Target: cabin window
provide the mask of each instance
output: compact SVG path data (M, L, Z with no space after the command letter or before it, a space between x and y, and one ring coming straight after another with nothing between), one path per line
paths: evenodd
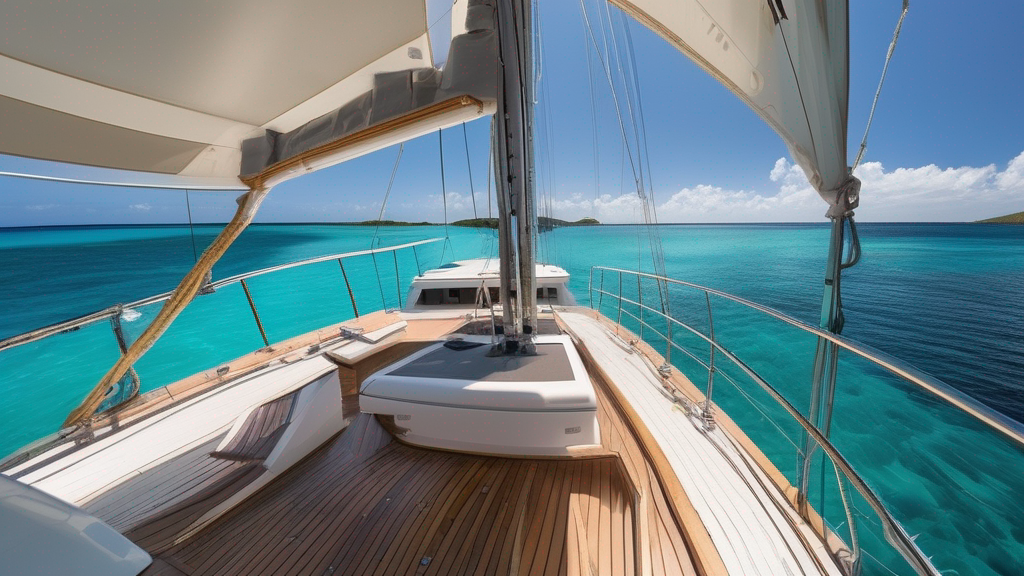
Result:
M538 300L557 300L558 297L557 288L551 287L541 287L537 289L537 293L536 295Z
M422 290L416 304L430 306L460 304L468 304L473 305L476 301L476 296L477 292L475 288L428 288Z
M438 305L442 304L443 298L443 289L432 289L423 289L420 294L417 304L424 305Z

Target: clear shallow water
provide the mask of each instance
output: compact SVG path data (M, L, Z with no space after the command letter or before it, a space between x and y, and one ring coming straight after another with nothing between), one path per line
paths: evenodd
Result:
M864 224L861 228L865 259L844 275L845 334L910 362L1018 420L1024 415L1024 226ZM939 567L951 574L1024 574L1024 454L1021 449L855 357L841 356L832 440L906 526ZM0 231L0 338L123 302L170 290L194 260L186 227L93 227ZM817 225L731 226L665 226L660 229L669 276L721 289L817 323L828 229ZM116 358L117 347L106 323L101 323L0 354L0 456L53 431ZM239 285L196 299L153 350L137 365L144 392L239 356L263 345ZM797 408L806 409L814 339L734 305L714 301L716 337L784 393ZM250 288L272 342L353 316L337 263L332 261L251 280ZM317 255L366 249L373 231L359 226L252 226L215 267L215 278ZM541 256L569 269L576 298L585 305L591 264L651 269L645 234L630 226L562 229L541 238ZM733 367L719 365L739 386L717 378L714 398L794 483L800 434L774 404ZM378 257L379 283L370 257L345 262L361 312L400 305L392 258ZM399 252L401 299L419 264L426 268L441 263L441 243ZM478 257L494 248L486 231L450 228L456 259ZM672 311L700 328L707 324L704 297L673 290ZM382 228L383 246L444 235L441 227ZM831 468L824 486L825 517L844 535L844 521ZM867 516L856 519L865 551L887 560L878 529ZM674 363L702 389L708 378L702 368L676 354ZM136 337L158 308L150 305L124 327ZM200 249L212 240L218 228L197 228ZM679 334L675 340L706 358L707 351ZM866 558L865 573L886 573Z

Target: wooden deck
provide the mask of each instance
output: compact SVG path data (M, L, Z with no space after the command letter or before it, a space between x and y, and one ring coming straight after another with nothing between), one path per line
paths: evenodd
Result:
M764 472L721 426L709 432L665 397L664 384L641 353L616 340L613 330L589 310L560 312L558 318L581 343L581 350L604 381L612 383L612 402L627 410L630 426L649 438L643 444L674 495L677 512L699 562L710 564L713 572L754 576L843 574L816 533L797 514L784 495L773 486Z
M226 383L211 386L204 395L159 406L144 416L69 450L56 449L15 465L9 472L84 507L147 549L155 557L147 576L223 574L332 574L610 575L839 574L822 542L771 484L769 470L742 447L742 433L724 425L706 433L663 396L662 383L637 352L611 337L608 325L592 313L560 311L558 324L546 318L545 329L573 332L598 394L601 445L558 459L516 459L427 450L396 442L375 417L358 413L358 385L368 375L466 323L463 319L411 319L403 334L373 345L356 342L325 357L312 349ZM265 472L262 460L291 419L296 387L284 381L334 369L340 378L344 416L356 419L347 429L212 522L196 520ZM232 423L245 405L257 406L224 443Z
M638 497L616 458L529 460L465 455L414 448L394 441L372 416L362 415L341 435L247 501L187 540L156 554L156 562L145 574L195 575L212 574L481 574L634 574L637 561L634 505Z

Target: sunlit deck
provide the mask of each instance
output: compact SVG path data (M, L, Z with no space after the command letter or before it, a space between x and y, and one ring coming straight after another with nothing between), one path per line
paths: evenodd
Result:
M596 573L634 574L634 493L614 457L567 460L531 460L474 456L413 448L396 442L370 415L362 415L344 433L285 475L204 530L174 546L150 548L158 561L146 574L556 574L577 573L584 567Z
M280 347L290 355L231 381L194 384L188 401L170 402L155 394L147 405L134 405L124 423L79 446L58 446L7 471L36 484L102 518L152 554L156 561L145 573L179 575L267 573L286 574L841 574L822 542L788 505L758 464L726 431L704 432L657 389L664 386L638 351L628 351L607 322L579 309L565 309L543 320L543 333L565 331L574 338L596 391L601 444L554 458L505 457L424 449L403 443L388 432L395 423L358 411L358 391L366 377L454 331L485 332L490 323L371 314L350 325L375 329L378 339L357 339L306 350L307 340ZM346 428L287 470L274 470L273 450L292 422L302 387L267 375L303 375L303 381L336 371ZM189 410L211 420L165 457L152 463L133 462L131 451L119 456L121 447L166 435ZM230 399L246 392L249 411Z

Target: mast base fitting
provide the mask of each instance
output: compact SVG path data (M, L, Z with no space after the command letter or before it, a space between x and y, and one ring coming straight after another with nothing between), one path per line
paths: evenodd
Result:
M491 357L502 356L525 356L536 355L536 347L533 337L524 336L519 339L511 338L506 338L493 346L487 355Z

